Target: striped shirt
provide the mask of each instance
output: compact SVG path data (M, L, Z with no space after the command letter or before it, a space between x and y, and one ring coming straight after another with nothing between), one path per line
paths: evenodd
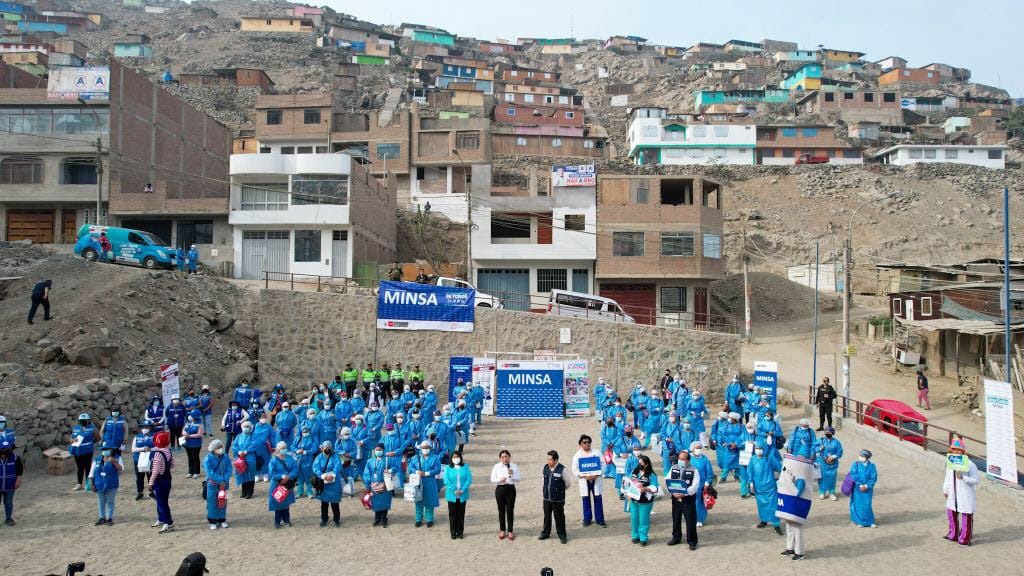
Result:
M160 448L154 450L151 457L151 466L150 471L149 486L153 486L155 479L166 472L175 467L175 463L170 451L168 448ZM157 457L158 453L162 457Z

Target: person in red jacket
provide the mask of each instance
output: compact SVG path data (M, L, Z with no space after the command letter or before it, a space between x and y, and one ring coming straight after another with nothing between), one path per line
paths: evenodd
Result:
M100 236L99 241L101 248L101 252L99 260L102 262L106 262L110 260L107 259L112 256L113 247L106 235L105 232L101 232Z

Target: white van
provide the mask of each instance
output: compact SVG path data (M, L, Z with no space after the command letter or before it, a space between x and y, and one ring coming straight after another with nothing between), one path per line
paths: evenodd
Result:
M502 309L503 305L500 299L490 295L481 292L477 289L475 300L475 306L489 308ZM436 277L435 285L441 286L461 288L470 288L474 289L476 288L464 280L446 277Z
M547 307L548 314L563 316L614 321L629 323L635 323L635 319L624 312L619 304L614 300L599 296L583 293L572 292L561 290L552 290Z

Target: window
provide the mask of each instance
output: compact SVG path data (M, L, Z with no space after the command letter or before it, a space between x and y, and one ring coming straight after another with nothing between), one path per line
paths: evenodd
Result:
M213 220L179 220L177 223L177 246L188 247L195 244L213 244Z
M479 132L474 131L472 132L456 132L456 149L478 149L480 145L480 136Z
M923 155L925 159L935 159L936 157L936 150L934 149L926 149L923 151Z
M551 146L557 148L561 147L562 145L562 139L558 138L552 138L551 142Z
M559 104L569 104L569 97L567 96L559 96Z
M509 214L493 213L491 220L491 234L492 244L496 240L507 240L511 239L522 240L531 238L531 218Z
M304 112L303 123L307 125L314 124L321 124L321 111L318 109L305 109Z
M299 154L312 154L313 152L313 147L311 146L300 146L295 150Z
M549 95L545 95L547 96L544 96L544 103L547 104L553 104L554 102L554 96Z
M529 103L533 103L534 101L534 96L531 94L525 94L524 97L524 102Z
M1002 150L998 149L988 150L988 159L993 160L997 160L1002 159Z
M918 159L922 158L922 149L918 148L912 148L908 150L909 154L909 158L914 159Z
M272 150L270 146L260 146L259 151L260 154L268 154L272 152Z
M315 149L315 153L318 154L327 154L328 152L328 146L316 146Z
M130 244L148 245L148 244L141 234L133 232L129 232L128 236L128 240Z
M516 140L516 145L522 147L527 145L527 139L524 137L517 137Z
M565 114L566 119L573 119L574 117L574 112L570 111L566 111Z
M593 149L594 147L594 141L588 139L583 141L583 148L586 149Z
M94 157L72 157L64 160L61 166L61 183L70 185L79 184L88 184L95 185L97 181L96 174L96 165Z
M707 138L707 127L702 125L697 126L692 126L691 132L694 138Z
M685 140L685 130L681 127L673 125L665 128L663 136L663 139L667 141L681 141Z
M567 270L563 269L537 269L537 283L536 288L538 292L549 292L552 290L568 290L568 277Z
M348 177L335 175L294 175L292 179L292 186L291 205L312 205L316 204L337 205L344 205L348 203Z
M642 136L646 138L657 138L659 134L659 130L657 126L644 126L642 129Z
M895 316L902 316L902 300L898 298L893 298L892 304L893 312Z
M513 77L517 77L518 75L518 71L516 70L512 70L511 72L511 76Z
M400 157L400 143L377 143L377 160L394 160Z
M891 103L892 102L896 102L896 94L893 92L885 92L887 93L883 93L883 102Z
M266 113L266 125L278 125L282 124L282 110L267 110Z
M649 200L649 189L646 185L646 181L641 182L643 183L638 182L631 186L630 195L630 202L634 204L648 204Z
M843 92L844 100L853 100L854 98L854 93L850 92Z
M287 146L287 147L282 146L280 149L280 153L282 154L286 154L290 155L295 153L295 149L291 146Z
M644 232L613 232L613 256L644 256L644 251L645 236Z
M825 102L834 102L835 98L835 97L834 93L828 92L824 93L824 98Z
M516 108L510 106L507 110L507 115L510 116L516 116L517 111Z
M663 287L660 289L661 305L661 311L670 313L687 312L687 287Z
M712 150L712 157L718 159L722 159L726 158L727 153L727 149L723 148L716 148Z
M241 210L246 211L286 210L288 206L288 198L287 183L254 183L252 184L242 184L241 189Z
M718 234L703 234L703 241L702 254L704 258L710 258L721 259L721 236Z
M321 230L295 230L294 259L295 262L319 262L321 254Z
M958 158L958 150L952 149L944 149L944 158L948 160L954 160Z
M920 308L922 316L932 316L932 297L922 297L920 301Z
M669 205L676 206L693 204L693 181L686 179L662 179L660 182L660 203L663 205Z
M510 102L514 101L515 97L516 96L512 93L505 93L504 95L504 99L506 102Z
M783 128L782 131L782 136L785 137L796 137L797 135L797 129L795 128Z
M722 125L716 125L712 127L713 129L713 133L716 138L724 138L728 137L729 131L729 127Z
M782 154L783 158L792 158L796 155L794 149L787 148L782 150Z
M585 231L585 214L568 214L564 216L564 228L568 231Z
M932 72L928 72L927 75L928 78L932 78L934 77L934 73Z
M863 99L865 103L869 103L874 102L874 93L870 92L867 92L863 93Z
M903 70L903 76L909 77L910 75L910 71L908 70Z
M0 184L42 184L44 181L44 164L42 158L33 156L16 156L3 159L0 163Z
M843 152L842 157L848 159L853 159L860 158L860 152L856 150L852 149L844 149Z
M661 256L695 256L694 232L661 232Z
M812 138L817 137L818 133L818 128L802 128L802 136Z

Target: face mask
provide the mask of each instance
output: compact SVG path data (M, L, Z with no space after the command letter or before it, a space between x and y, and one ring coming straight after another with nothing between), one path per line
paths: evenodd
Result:
M616 417L616 422L621 422L622 420L622 418L620 417Z
M691 427L692 426L688 423L684 423L684 429L690 429Z
M696 449L692 451L694 456L699 456L702 454L702 450L700 449Z
M430 449L428 448L424 448L426 449L422 449L421 451L423 455L429 455L430 453Z
M769 415L765 417L768 421L772 421L773 420L773 416Z
M412 417L413 420L419 420L420 418L421 417L417 414L414 414Z
M374 412L378 411L378 407L373 406L372 405L370 409L373 413Z
M404 421L404 419L400 418L396 418L396 423L398 424L402 424Z
M219 448L214 450L214 454L218 455L222 455L224 454L224 450L221 448Z
M435 422L439 422L441 420L441 416L437 415L435 415L433 419Z
M695 393L693 395L692 393L692 398L695 400L699 398L699 394Z
M764 455L764 451L761 449L757 449L756 451L755 449L755 454L760 457Z
M634 456L639 457L640 453L640 451L638 450L634 450L633 453Z
M825 434L825 437L828 439L830 439L834 436L831 434Z
M329 410L333 407L328 403L325 403L324 408L325 410Z
M302 436L305 437L309 437L310 435L311 434L307 431L308 432L302 432Z
M383 457L384 453L383 451L376 451L375 449L374 453L375 457L379 458Z
M624 433L626 437L632 437L633 433L631 432L626 432Z
M452 458L452 463L457 466L461 464L461 458Z
M674 417L672 417L668 420L672 423L676 423L677 421L678 420Z
M868 460L868 458L863 456L862 456L858 458L861 463L866 463Z
M112 455L112 451L108 450L103 450L102 452L102 456L107 457L111 456Z
M688 466L689 466L690 463L689 460L679 460L678 463L679 466L684 468Z
M119 411L112 411L111 415L115 418L119 417L120 413ZM1 425L0 425L1 428L3 426Z
M6 428L6 422L0 422L0 430L2 430Z
M144 435L146 435L150 434L151 430L147 428L143 428L140 432Z
M391 430L393 431L388 431L385 433L389 436L393 436L395 433L395 431Z
M350 434L344 434L340 437L344 440L347 440L351 438Z
M248 384L246 383L242 383L241 386L243 388L247 388L248 386Z

